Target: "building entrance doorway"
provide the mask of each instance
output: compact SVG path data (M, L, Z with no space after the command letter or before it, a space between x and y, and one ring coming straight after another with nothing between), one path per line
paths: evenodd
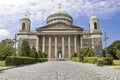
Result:
M62 52L60 50L58 53L58 58L61 59L62 57Z

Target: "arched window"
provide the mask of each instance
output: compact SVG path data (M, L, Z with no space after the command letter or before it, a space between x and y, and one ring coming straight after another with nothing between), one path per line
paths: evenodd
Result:
M97 29L97 23L95 21L94 25L94 29Z
M22 30L25 30L25 23L23 23L22 26Z

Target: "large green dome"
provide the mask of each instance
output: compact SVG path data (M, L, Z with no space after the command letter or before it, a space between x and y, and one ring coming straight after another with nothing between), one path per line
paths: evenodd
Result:
M60 22L63 23L70 25L71 25L73 21L72 17L68 14L68 12L60 8L58 9L57 9L51 13L52 14L48 16L46 20L47 24L52 24Z
M53 10L52 14L67 14L68 16L68 12L62 9L58 9L54 11Z

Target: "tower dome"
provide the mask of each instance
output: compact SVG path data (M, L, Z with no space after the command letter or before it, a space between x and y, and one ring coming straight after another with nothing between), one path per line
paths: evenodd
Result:
M30 20L27 16L26 14L21 20L29 20L30 22Z
M91 16L89 22L89 26L91 34L92 33L101 33L100 29L100 25L99 20L97 17L98 16Z
M48 18L46 20L47 24L52 24L60 22L70 25L72 24L73 20L71 16L69 15L67 11L60 8L58 9L57 9L50 14L52 15L48 16Z
M89 18L91 19L98 19L97 16L94 15Z

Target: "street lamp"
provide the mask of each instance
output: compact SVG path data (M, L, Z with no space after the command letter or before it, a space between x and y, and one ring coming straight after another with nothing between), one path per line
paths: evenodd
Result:
M108 38L106 33L105 31L104 35L105 47L106 52L105 53L106 58L107 56L107 40Z
M13 38L14 42L14 48L15 46L14 50L14 54L16 57L16 47L17 37L17 33L14 34L14 40Z

